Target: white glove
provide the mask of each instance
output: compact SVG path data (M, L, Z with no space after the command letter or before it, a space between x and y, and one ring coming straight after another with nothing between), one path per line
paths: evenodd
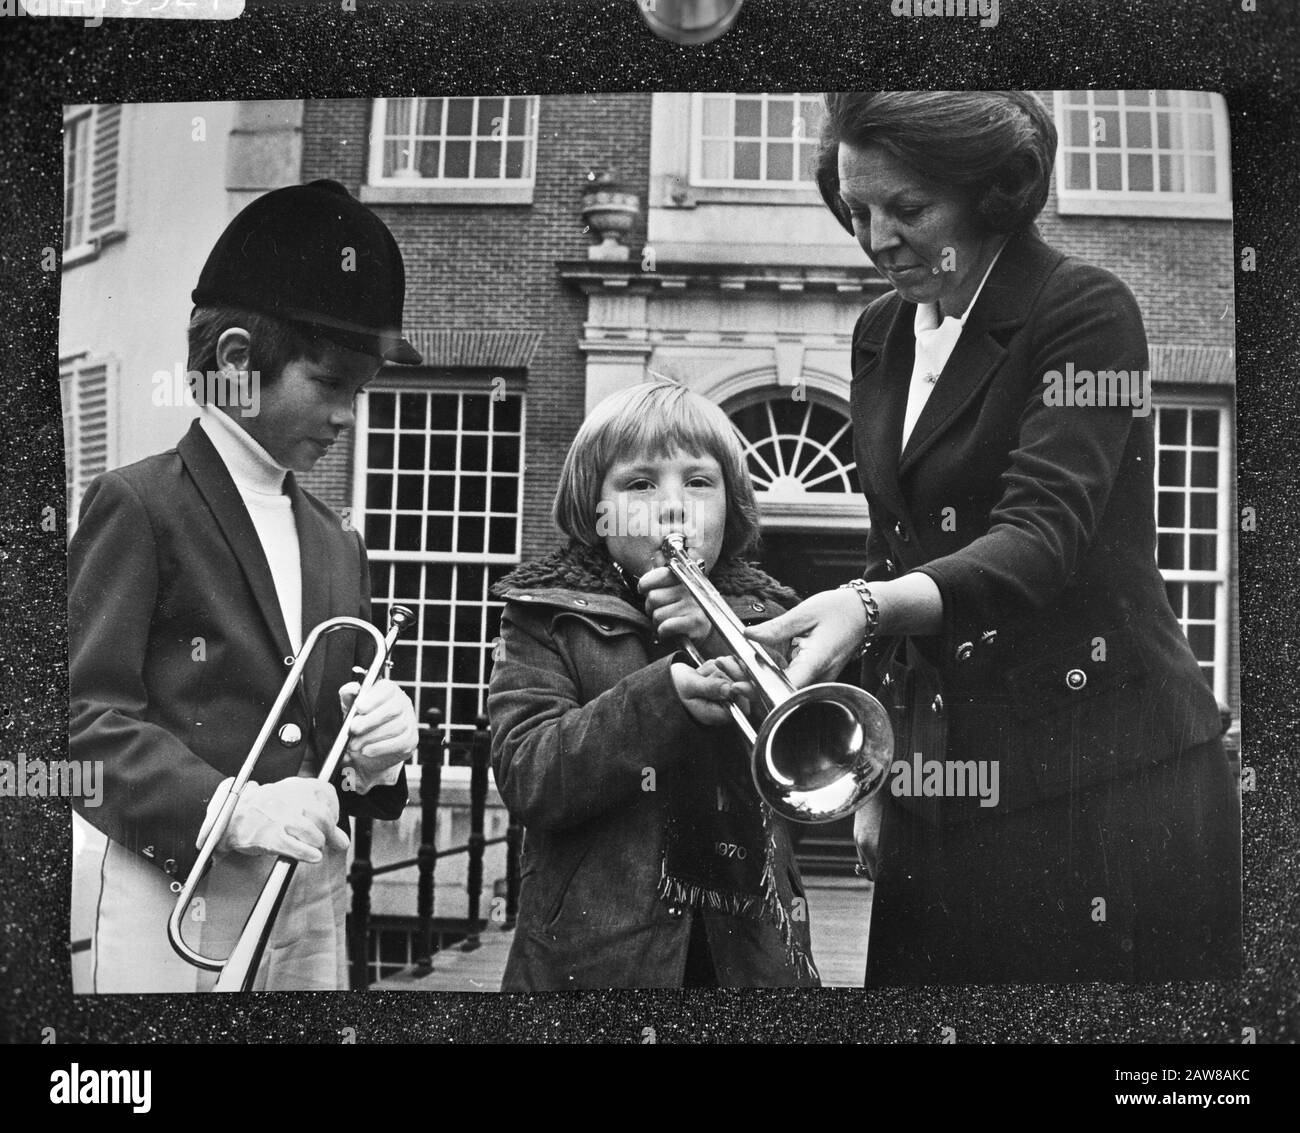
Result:
M396 784L402 765L416 749L419 734L413 705L405 692L392 680L379 680L371 687L352 720L344 761L344 787L363 795L375 786ZM360 687L358 682L350 682L339 689L340 708L345 716L352 706Z
M263 785L250 782L245 785L218 849L252 855L285 855L308 864L321 862L325 845L341 851L348 848L351 840L337 825L339 814L338 798L333 787L316 779L294 777Z

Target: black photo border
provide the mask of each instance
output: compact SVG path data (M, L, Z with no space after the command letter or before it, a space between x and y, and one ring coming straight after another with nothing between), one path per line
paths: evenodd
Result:
M0 1037L11 1042L337 1042L350 1031L358 1042L522 1041L643 1042L650 1027L657 1041L941 1042L948 1028L960 1042L1036 1043L1295 1042L1299 1033L1300 735L1296 720L1300 603L1295 567L1299 525L1297 390L1300 101L1300 18L1289 0L1176 0L1002 0L996 28L968 19L894 18L889 0L748 0L734 29L713 45L687 48L655 40L629 0L429 0L392 4L253 5L230 22L108 20L94 29L70 19L6 19L0 213L3 217L4 481L0 552L4 589L0 757L62 758L67 729L66 568L57 342L60 271L49 269L47 250L61 246L61 108L68 103L654 90L1018 89L1149 88L1217 91L1226 97L1231 127L1236 273L1238 506L1255 509L1255 530L1239 531L1243 763L1255 770L1256 789L1243 795L1246 966L1241 981L1219 984L938 987L831 991L606 992L542 996L352 993L241 996L72 996L68 944L71 809L66 799L0 799ZM1241 270L1244 248L1256 249L1256 270Z

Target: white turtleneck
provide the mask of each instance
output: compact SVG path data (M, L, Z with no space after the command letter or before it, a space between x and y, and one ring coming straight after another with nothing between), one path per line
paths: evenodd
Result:
M246 507L267 560L291 646L295 654L300 650L303 638L302 615L302 582L300 545L290 497L283 492L287 468L280 464L248 433L221 410L203 404L198 421L229 472ZM354 766L353 789L363 795L376 785L393 785L400 775L400 764L380 772L368 773L363 764ZM223 781L209 805L207 815L209 821L215 816L233 779ZM307 758L299 772L302 777L315 775L314 760Z
M275 461L256 440L220 409L204 405L200 411L200 426L213 444L235 483L255 528L269 567L292 649L297 654L302 642L302 584L300 546L290 498L283 490L286 468Z

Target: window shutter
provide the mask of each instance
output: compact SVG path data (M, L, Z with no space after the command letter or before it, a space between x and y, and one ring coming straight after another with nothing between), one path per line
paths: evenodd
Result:
M65 481L67 500L69 534L75 526L83 494L93 479L109 469L112 441L109 407L109 363L101 360L93 363L71 362L64 365L61 372L65 453Z
M118 201L119 193L119 150L122 108L118 106L98 106L94 115L94 130L89 209L89 236L99 236L121 229Z

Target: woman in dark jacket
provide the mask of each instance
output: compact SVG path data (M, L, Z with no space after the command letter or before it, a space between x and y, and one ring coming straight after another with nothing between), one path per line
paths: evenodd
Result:
M722 410L672 382L645 382L604 401L578 431L561 475L554 514L571 543L546 559L521 566L493 589L506 603L489 693L494 773L504 802L525 827L519 918L502 991L701 986L815 986L806 902L786 829L759 800L749 774L747 749L736 736L724 705L743 675L731 659L691 669L676 646L683 633L707 649L709 626L689 596L677 592L653 557L664 533L678 531L740 620L751 624L782 612L796 596L740 558L757 537L756 504L735 433ZM666 614L658 640L645 611L647 601Z
M895 289L866 308L853 334L851 400L857 465L872 521L862 580L816 596L750 635L794 654L789 673L796 685L827 678L862 649L865 685L891 709L897 741L888 789L857 817L860 854L876 876L867 969L868 984L1232 978L1240 973L1240 802L1221 743L1218 707L1170 607L1155 555L1153 434L1147 349L1140 311L1128 289L1114 275L1045 246L1032 223L1046 200L1057 139L1050 116L1031 94L921 92L830 95L818 177L824 200Z

